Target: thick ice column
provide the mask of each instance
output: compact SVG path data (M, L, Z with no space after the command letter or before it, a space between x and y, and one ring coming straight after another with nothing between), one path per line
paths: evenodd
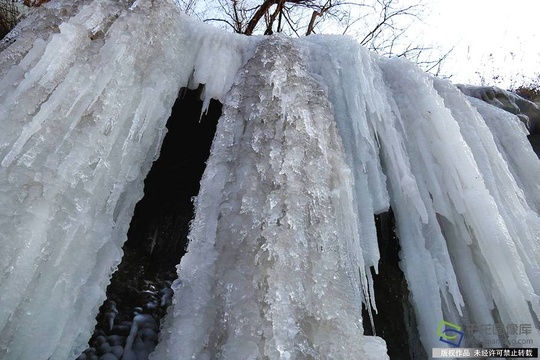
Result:
M364 260L365 271L369 284L369 292L366 288L366 304L376 310L376 301L373 291L371 273L371 267L377 272L379 260L379 250L374 215L388 210L390 205L385 175L381 166L378 140L370 120L378 115L378 93L373 87L372 70L375 65L372 55L351 38L326 36L310 36L300 41L307 45L305 50L309 55L309 71L316 74L332 105L332 109L339 133L343 141L347 162L351 168L354 180L353 202L359 218L360 245Z
M403 267L410 289L416 301L414 305L422 315L419 319L421 337L427 349L436 344L430 341L430 334L435 334L438 323L443 317L443 301L449 302L454 309L463 303L444 238L437 223L435 212L424 204L426 194L421 183L417 184L409 157L417 155L409 153L407 145L409 138L403 131L405 119L399 118L399 111L395 106L395 100L404 97L403 92L389 93L377 58L351 40L340 38L338 42L326 37L308 39L312 46L309 51L312 58L311 66L328 88L336 118L356 181L355 201L362 219L361 229L373 227L373 214L381 210L381 204L387 207L391 204L397 219L403 257L407 259ZM376 268L378 264L377 238L375 233L362 240L371 240L366 245L369 252L369 265ZM441 287L444 299L440 299ZM430 219L430 225L423 225Z
M17 41L13 45L22 59L6 71L0 81L0 204L0 357L4 359L71 359L84 349L93 329L98 308L105 297L105 288L113 271L121 258L121 250L135 203L142 197L142 182L158 151L164 132L164 126L183 80L187 83L193 64L184 70L175 65L175 59L185 35L176 19L179 14L168 1L150 2L140 1L130 8L127 2L94 1L78 10L74 16L59 26L59 32L43 39L37 39L26 54L21 53Z
M383 340L367 340L372 351L366 354L361 317L361 284L366 282L357 275L363 270L356 214L353 204L353 180L349 167L345 164L341 140L337 134L330 106L321 88L307 73L297 48L284 38L273 37L260 44L254 56L240 72L233 88L226 98L196 205L196 216L191 228L189 249L178 268L173 307L169 312L157 349L151 359L259 359L294 359L310 357L319 359L386 358Z
M390 193L390 202L396 215L403 254L407 257L408 268L403 267L411 291L416 294L418 300L415 304L424 316L419 319L421 336L424 341L429 337L430 332L425 323L434 323L434 334L438 323L443 316L442 303L439 290L440 284L448 283L456 298L457 303L461 302L459 290L456 294L457 282L444 243L444 237L440 234L429 241L435 245L432 253L427 249L423 237L431 231L431 227L423 228L422 224L431 216L432 223L436 223L433 211L429 214L420 192L421 186L416 184L414 174L406 147L407 139L403 133L402 119L397 116L393 96L404 96L400 93L390 94L383 80L377 57L367 53L363 49L357 48L357 56L351 56L352 45L335 51L334 69L320 73L328 86L341 88L348 96L335 98L338 103L337 109L341 109L343 126L346 133L355 134L352 138L359 145L351 147L354 152L370 143L375 148L370 152L378 157L380 153L384 175L378 176L377 168L369 168L363 171L369 179L386 179ZM348 130L347 127L368 129L364 134ZM329 81L325 73L335 72L334 79ZM360 167L361 162L354 162L353 166ZM400 219L407 219L408 222L399 224ZM364 157L365 161L370 159L369 152ZM359 206L366 206L364 202L359 202ZM350 108L358 109L351 114ZM370 161L379 163L379 158ZM342 82L348 86L339 87ZM431 343L424 343L428 349ZM373 196L379 196L376 192L372 192ZM387 189L378 192L385 194ZM448 294L446 287L443 293Z

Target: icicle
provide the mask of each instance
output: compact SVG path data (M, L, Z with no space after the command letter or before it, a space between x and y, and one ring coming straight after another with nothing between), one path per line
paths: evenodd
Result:
M373 216L393 208L401 249L401 264L411 295L419 337L426 351L441 346L435 330L442 319L461 324L535 324L540 312L540 194L539 187L540 163L528 144L525 130L517 118L460 93L453 84L433 78L404 60L378 58L349 38L316 36L291 41L283 37L244 37L222 32L180 14L174 1L100 1L67 2L64 15L54 18L45 5L46 19L31 17L22 24L16 42L0 44L0 165L0 242L0 358L32 360L38 351L45 358L71 358L85 347L110 276L122 256L121 251L135 203L141 198L143 180L160 149L166 120L181 87L203 87L203 112L213 97L225 104L196 205L197 213L191 228L189 252L179 265L172 306L154 358L181 357L241 359L310 357L387 358L383 339L363 336L361 305L377 310L371 271L378 272L379 252ZM133 334L129 340L132 358L139 343ZM160 303L170 303L170 291L162 291ZM491 338L474 334L473 339L486 343ZM517 338L511 333L501 344ZM47 36L52 27L60 31ZM540 341L534 330L531 339ZM112 307L108 318L114 322Z
M196 216L192 226L188 251L178 268L181 281L175 289L173 308L167 320L170 330L163 335L151 359L184 358L197 357L239 359L266 357L271 358L325 357L346 358L386 358L385 354L365 352L364 343L376 344L370 340L363 340L361 318L362 287L367 288L355 210L352 203L353 177L344 161L340 139L337 135L328 103L321 95L320 86L308 75L293 43L281 37L274 37L260 44L255 55L240 72L234 87L227 96L197 200Z
M179 90L184 72L190 73L193 63L186 70L175 65L177 51L183 46L182 25L175 20L180 14L164 2L149 7L149 1L130 12L116 2L98 1L79 6L75 14L60 26L60 33L34 41L35 46L0 79L0 88L9 90L0 93L0 108L3 130L0 136L0 158L3 166L0 172L1 200L7 208L0 214L2 251L0 258L0 278L3 294L0 300L0 357L7 359L31 359L38 353L45 358L71 358L84 349L90 336L98 309L103 300L110 275L120 261L122 244L125 239L133 208L142 195L142 181L155 155L151 152L161 140L162 129ZM152 96L154 103L146 107L127 151L122 151L122 145L129 136L130 119L143 96ZM149 30L159 34L160 42L151 44ZM48 340L28 343L28 338Z

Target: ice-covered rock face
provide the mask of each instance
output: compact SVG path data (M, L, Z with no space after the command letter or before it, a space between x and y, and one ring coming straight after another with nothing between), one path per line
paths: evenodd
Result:
M58 19L31 17L14 41L0 53L0 251L0 357L7 359L73 359L85 348L110 276L119 261L134 205L141 198L143 180L160 149L166 119L181 87L205 84L204 101L215 98L225 103L196 205L196 216L191 229L189 251L180 264L172 306L153 359L220 358L230 359L387 358L383 340L362 335L361 304L376 306L370 273L378 265L379 255L373 215L393 207L401 249L401 262L415 310L419 336L427 353L443 345L436 331L442 319L460 325L530 324L534 330L527 338L539 343L535 320L540 312L539 188L540 164L515 117L467 97L448 82L431 77L403 59L378 59L349 38L317 36L297 40L238 36L224 33L182 16L171 1L128 1L94 0L68 7ZM468 334L464 344L506 344L520 335L511 333L496 339L480 332ZM61 0L46 5L50 11L66 5Z
M519 117L521 121L525 124L530 133L536 134L540 132L540 108L537 104L522 97L512 92L495 87L477 86L459 84L458 87L464 94L484 101L488 103L511 113Z
M182 83L186 83L193 66L179 70L175 63L178 59L178 41L182 40L181 26L173 18L179 13L165 2L155 6L147 3L130 8L128 2L93 1L79 6L66 6L65 11L74 15L57 27L58 19L43 19L37 14L34 22L29 21L16 41L1 53L0 110L2 129L0 136L0 227L2 231L0 235L0 355L3 359L74 358L84 349L93 329L98 308L105 297L105 288L122 255L121 251L135 203L142 197L142 181L158 152L166 121ZM45 13L50 14L55 7L64 9L61 2L52 2ZM165 33L157 39L152 30ZM151 24L163 24L162 30Z
M345 164L341 142L337 134L331 107L321 87L307 72L298 50L290 40L278 37L260 43L255 54L242 69L232 89L225 98L223 112L196 204L196 215L192 228L189 248L179 267L180 278L175 285L178 296L153 359L222 358L230 359L371 358L364 350L361 319L362 287L367 289L361 248L358 242L357 219L351 196L353 183L349 167Z

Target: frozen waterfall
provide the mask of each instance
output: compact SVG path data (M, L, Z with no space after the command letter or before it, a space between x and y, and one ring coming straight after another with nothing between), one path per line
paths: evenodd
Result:
M378 312L372 273L378 271L379 253L374 215L393 209L401 250L400 266L406 278L418 336L428 357L432 348L448 346L436 335L441 320L460 325L506 324L531 325L528 334L504 331L495 338L477 330L466 334L465 343L489 347L515 346L515 340L526 338L536 347L540 342L537 319L540 314L540 164L527 139L527 131L517 117L463 94L452 83L430 76L405 60L379 58L348 37L312 36L295 40L281 36L247 37L225 33L182 15L171 0L87 0L74 2L53 0L28 16L0 45L0 359L75 359L87 345L109 280L120 260L134 206L143 197L143 181L160 151L171 109L181 88L204 85L203 100L218 99L224 106L197 198L188 251L179 265L174 297L152 359L387 359L385 342L381 337L364 335L362 307Z

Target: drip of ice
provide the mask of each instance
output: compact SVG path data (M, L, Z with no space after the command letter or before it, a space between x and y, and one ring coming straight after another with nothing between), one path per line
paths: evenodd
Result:
M152 163L158 156L166 122L181 87L188 85L190 78L208 82L207 93L213 96L226 91L244 57L243 50L253 39L239 39L234 46L227 46L227 36L204 26L202 32L189 26L191 20L179 21L180 15L173 4L141 2L130 10L128 1L87 1L74 9L70 2L64 9L75 14L63 23L54 18L42 19L39 12L22 27L20 38L0 54L3 75L0 79L0 118L3 124L0 139L1 228L0 277L2 292L0 299L0 357L7 359L35 359L36 354L57 359L75 358L86 347L111 274L121 259L121 251L135 204L142 196L143 181ZM229 62L228 73L210 73L209 69ZM64 8L63 3L54 1L44 6L50 16L54 8ZM210 59L206 57L213 51L219 52ZM194 76L195 60L199 74ZM26 42L35 38L31 46Z
M352 201L353 179L344 159L330 105L318 83L308 74L298 49L288 40L277 37L266 41L242 69L232 89L224 100L225 106L196 204L196 216L192 226L190 250L179 267L180 278L174 291L182 295L182 305L174 307L169 319L170 325L152 357L161 360L171 353L178 358L206 358L255 359L265 356L272 359L295 359L304 357L323 358L329 354L336 358L370 358L363 349L361 316L362 294L367 293L362 252L359 240L357 217Z
M363 335L362 305L379 312L370 271L378 269L379 253L373 215L393 208L402 251L400 265L406 278L422 344L428 355L433 347L443 347L436 330L442 319L457 324L531 324L534 344L540 342L536 321L539 312L540 276L539 162L517 117L465 96L454 85L426 74L404 60L379 58L346 37L313 36L296 40L279 37L246 37L224 33L183 16L173 1L128 1L96 0L70 4L54 0L25 20L0 53L0 227L0 356L4 359L75 359L86 346L110 276L122 257L121 250L135 203L143 196L143 180L159 152L167 119L180 88L204 85L203 99L206 107L212 97L225 104L196 202L188 252L179 265L171 307L152 359L208 359L387 358L383 339ZM517 334L501 334L500 345L505 347ZM471 335L482 344L490 339L479 333Z

